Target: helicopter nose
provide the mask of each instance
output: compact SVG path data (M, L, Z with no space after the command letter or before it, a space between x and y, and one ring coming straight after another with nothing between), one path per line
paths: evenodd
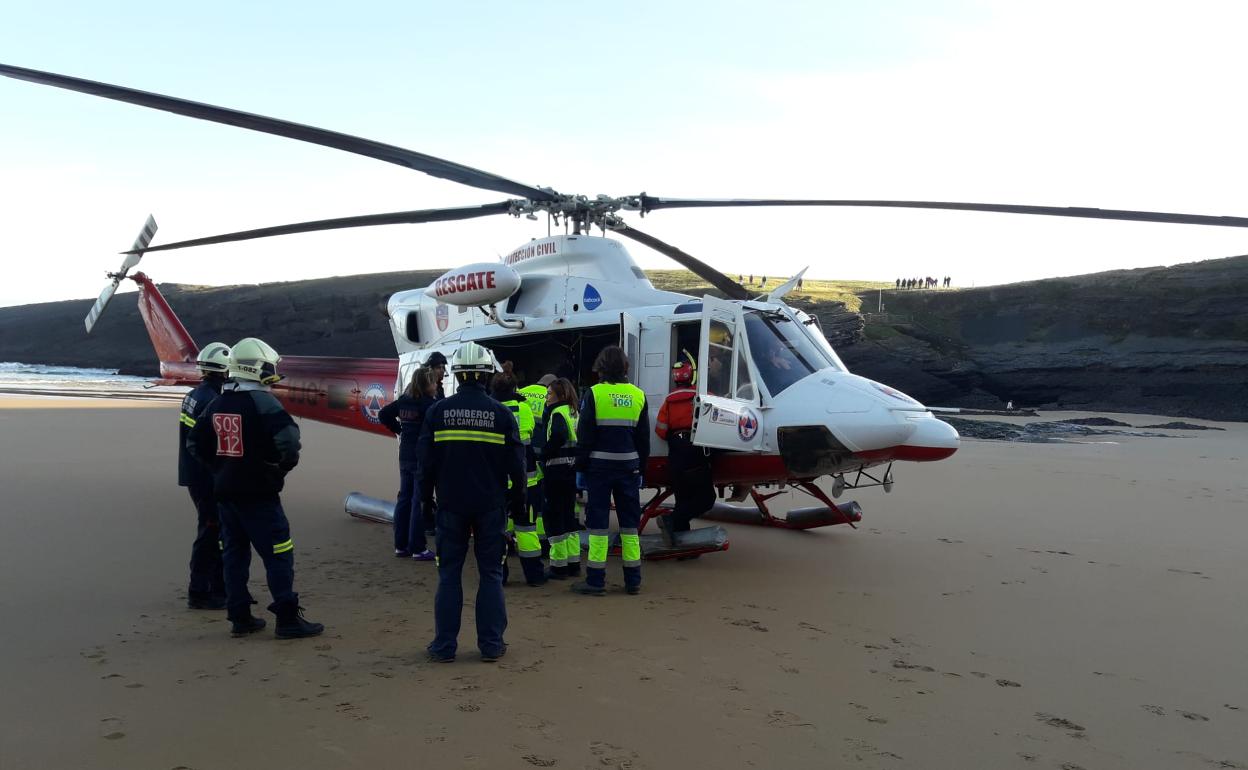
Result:
M898 447L895 453L895 459L919 462L935 461L944 459L954 454L960 448L960 436L950 424L936 418L929 413L922 413L921 417L908 419L915 428L903 445Z

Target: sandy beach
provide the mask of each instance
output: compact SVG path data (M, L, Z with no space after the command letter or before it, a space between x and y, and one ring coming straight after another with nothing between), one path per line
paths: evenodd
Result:
M0 399L0 614L0 768L405 768L409 767L554 768L1248 768L1248 607L1243 590L1248 581L1248 425L1225 424L1226 431L1169 431L1173 438L1102 437L1083 444L1018 444L971 440L948 462L897 467L895 491L849 493L866 511L863 524L801 533L730 525L731 550L693 562L646 564L643 595L625 596L613 561L614 590L602 599L574 597L561 585L508 588L510 654L493 666L476 661L468 610L459 661L449 666L425 663L423 649L430 637L433 566L392 559L387 528L346 517L341 500L352 490L392 498L397 481L394 445L384 440L304 421L305 455L284 496L296 547L296 583L309 617L329 627L315 640L230 639L223 613L187 611L183 596L195 515L185 491L175 485L176 403L5 398ZM253 593L266 597L259 561L253 563ZM1166 418L1112 415L1137 426Z

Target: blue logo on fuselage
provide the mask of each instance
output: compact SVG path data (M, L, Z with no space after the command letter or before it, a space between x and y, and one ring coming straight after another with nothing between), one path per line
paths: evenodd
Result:
M598 291L590 284L586 284L583 296L583 305L586 310L596 310L602 303L602 297Z

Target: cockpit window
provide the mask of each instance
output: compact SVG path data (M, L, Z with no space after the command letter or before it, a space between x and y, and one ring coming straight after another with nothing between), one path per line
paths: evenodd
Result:
M772 396L776 396L796 382L817 371L832 366L825 354L807 334L806 330L788 315L774 311L747 310L744 317L750 352L761 378Z

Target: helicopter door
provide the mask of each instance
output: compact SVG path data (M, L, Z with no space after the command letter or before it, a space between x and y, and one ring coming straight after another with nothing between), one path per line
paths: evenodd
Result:
M699 347L699 367L693 443L702 446L742 451L757 451L762 448L763 440L759 394L746 340L741 305L704 296Z
M620 315L620 332L619 345L624 352L629 362L629 370L628 379L632 384L642 387L639 380L642 367L639 360L641 325L639 319L623 311Z

